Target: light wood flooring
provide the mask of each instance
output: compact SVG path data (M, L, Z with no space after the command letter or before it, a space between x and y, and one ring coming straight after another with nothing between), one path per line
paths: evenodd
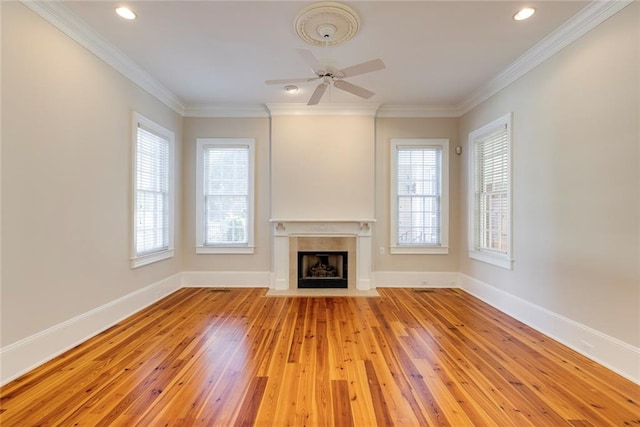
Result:
M640 425L640 387L591 361L457 289L379 289L380 297L266 297L266 289L228 289L184 288L2 388L0 394L0 423L3 427L40 425L127 426L230 426L234 425L359 426L391 425L406 426L448 425L453 426L604 426Z

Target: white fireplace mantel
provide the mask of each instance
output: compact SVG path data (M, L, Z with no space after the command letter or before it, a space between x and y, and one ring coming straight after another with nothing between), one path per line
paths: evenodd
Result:
M372 247L371 236L374 219L332 219L328 220L312 219L271 219L273 230L273 272L270 287L277 290L288 290L297 286L295 283L290 283L289 272L289 237L329 237L333 236L337 237L352 236L356 238L356 289L364 291L372 289Z

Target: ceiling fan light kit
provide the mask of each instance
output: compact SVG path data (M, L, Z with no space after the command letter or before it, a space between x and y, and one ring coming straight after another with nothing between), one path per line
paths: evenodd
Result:
M295 20L295 30L298 36L305 42L311 45L324 47L340 45L351 39L359 31L359 18L354 10L347 6L336 2L319 2L311 5L302 10Z

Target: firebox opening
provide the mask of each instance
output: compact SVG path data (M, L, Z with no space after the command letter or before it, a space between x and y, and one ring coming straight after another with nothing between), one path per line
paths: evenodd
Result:
M298 288L348 288L348 283L347 278L348 252L324 252L298 252Z

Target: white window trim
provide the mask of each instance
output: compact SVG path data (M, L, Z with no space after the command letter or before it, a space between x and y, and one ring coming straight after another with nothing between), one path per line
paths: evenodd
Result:
M390 198L390 254L449 254L448 242L449 234L449 139L391 139ZM441 245L399 245L397 241L397 197L396 193L397 189L397 146L436 147L442 149L441 168L442 166L441 189Z
M255 251L254 239L255 181L255 140L252 138L197 138L196 143L197 148L196 179L196 254L253 254ZM203 196L204 188L203 173L204 175L203 154L204 150L207 146L228 147L249 146L249 188L248 213L247 217L248 223L248 240L247 244L239 245L204 245L204 209Z
M468 254L469 258L509 270L513 270L513 222L512 175L512 113L508 113L470 133L468 143L470 156L469 165L468 208ZM509 224L507 242L508 249L506 254L498 253L488 250L481 250L475 249L475 199L474 195L476 186L475 177L476 160L475 155L475 144L477 140L501 127L506 125L507 129L507 168L508 172L507 189L507 196L509 203Z
M131 183L132 187L131 204L131 230L132 234L131 243L131 255L130 262L131 268L136 268L153 263L168 259L173 257L175 252L174 248L175 194L175 134L170 130L135 112L133 114L132 139L132 176ZM138 130L139 124L147 128L166 138L169 142L169 178L168 211L168 246L166 249L141 255L137 255L136 250L137 244L136 240L137 236L136 229L136 198L137 190L136 186L137 156L137 144Z

